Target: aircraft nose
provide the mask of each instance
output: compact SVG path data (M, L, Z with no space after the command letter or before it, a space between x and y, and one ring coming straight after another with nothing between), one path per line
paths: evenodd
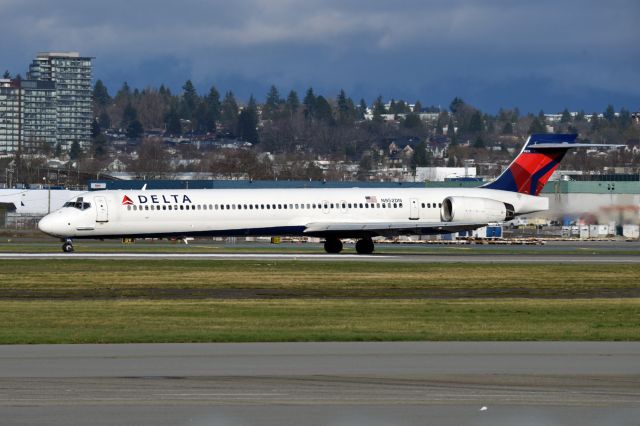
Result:
M58 225L59 221L53 214L49 214L42 218L38 223L38 229L44 233L55 236L59 236L60 227Z

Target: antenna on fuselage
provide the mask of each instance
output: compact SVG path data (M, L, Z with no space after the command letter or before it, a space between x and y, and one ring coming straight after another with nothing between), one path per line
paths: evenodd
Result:
M141 189L143 191L145 191L147 186L146 182Z

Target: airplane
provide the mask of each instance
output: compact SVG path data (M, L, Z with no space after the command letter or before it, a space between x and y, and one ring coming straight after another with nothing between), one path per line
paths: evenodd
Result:
M360 254L372 254L375 248L372 238L378 236L443 234L477 229L490 223L510 220L517 216L549 209L548 199L538 195L568 150L574 148L616 147L621 145L588 144L576 142L577 134L533 134L528 139L519 154L496 180L475 188L366 188L244 189L146 190L146 186L141 190L103 190L83 193L64 204L62 208L43 217L38 224L40 231L63 240L62 251L69 253L74 251L73 239L148 238L178 238L225 236L310 236L324 238L324 248L327 253L340 253L343 248L342 239L356 239L356 251Z

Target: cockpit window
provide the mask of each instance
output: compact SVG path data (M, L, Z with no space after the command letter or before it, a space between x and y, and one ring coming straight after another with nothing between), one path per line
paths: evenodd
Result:
M82 197L78 197L76 200L72 200L67 202L62 206L65 207L69 207L76 208L80 210L85 210L90 208L91 204L88 202L84 202Z

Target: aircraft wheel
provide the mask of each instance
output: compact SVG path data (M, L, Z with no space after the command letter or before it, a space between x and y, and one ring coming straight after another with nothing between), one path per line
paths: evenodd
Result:
M369 238L365 238L358 240L356 243L356 250L358 254L372 254L374 251L375 247L373 241Z
M327 239L326 239L324 244L324 248L327 253L336 254L341 252L343 248L343 245L339 238L329 238Z
M63 252L68 253L72 253L74 250L72 243L67 241L62 246L62 248Z

